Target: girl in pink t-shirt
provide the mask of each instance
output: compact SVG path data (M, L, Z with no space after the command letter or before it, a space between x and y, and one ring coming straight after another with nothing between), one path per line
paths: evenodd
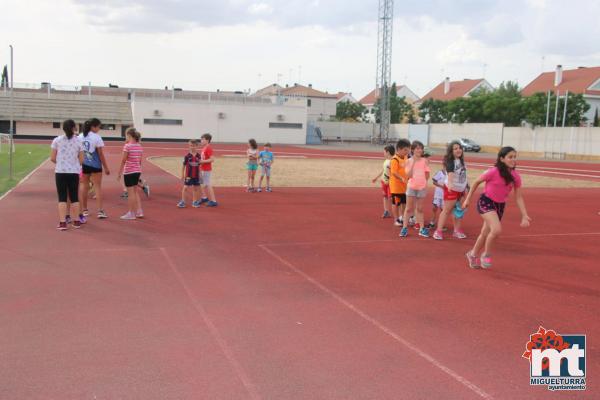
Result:
M123 149L123 153L119 173L117 179L120 180L122 175L124 178L124 182L128 195L128 212L119 218L125 220L133 220L144 217L141 205L141 199L138 188L138 184L141 176L141 166L143 150L140 144L141 134L134 128L129 128L126 132L126 137L127 141Z
M466 255L470 268L488 268L492 267L491 250L492 244L501 232L501 221L504 211L506 200L512 189L515 193L517 205L521 213L521 227L528 227L531 220L527 213L521 190L522 183L520 175L516 170L517 151L511 147L504 147L499 151L495 167L488 170L477 179L462 206L464 208L468 207L472 195L481 183L486 182L484 190L478 201L477 208L484 221L481 231L473 248Z
M408 160L405 169L407 174L408 180L406 196L407 200L403 218L404 221L409 221L409 216L413 215L413 209L416 217L417 224L414 226L420 229L418 235L424 237L429 237L428 229L424 223L423 205L427 191L427 183L430 173L429 160L423 157L424 149L424 145L419 141L413 141L411 148L413 154L412 158ZM399 237L405 237L408 235L408 226L404 226L401 231Z

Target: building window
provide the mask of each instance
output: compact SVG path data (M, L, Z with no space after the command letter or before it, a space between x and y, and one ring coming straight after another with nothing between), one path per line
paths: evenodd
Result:
M116 128L115 124L102 124L100 128L102 130L115 130Z
M311 99L307 99L307 107L311 107Z
M304 124L300 123L290 123L274 122L270 122L269 124L269 128L276 128L295 129L302 129Z
M61 123L59 122L54 122L52 123L53 129L61 129Z
M144 124L153 125L182 125L182 120L178 119L144 119Z

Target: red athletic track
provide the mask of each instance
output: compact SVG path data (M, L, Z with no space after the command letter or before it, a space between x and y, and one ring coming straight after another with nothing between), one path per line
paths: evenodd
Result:
M599 398L600 277L597 265L600 225L599 189L546 190L526 189L526 199L534 221L531 229L519 229L516 205L508 204L503 233L494 255L495 267L488 271L468 270L463 256L480 226L480 218L471 210L465 219L469 240L436 242L411 236L401 240L388 220L381 220L379 189L279 189L272 193L247 194L240 188L216 188L220 208L177 210L178 180L148 163L143 168L153 188L152 199L145 202L146 219L129 223L117 219L126 208L114 175L105 177L108 221L93 220L79 231L57 232L53 175L49 162L0 202L0 399L461 399ZM589 389L584 394L554 393L529 385L529 365L521 356L529 337L540 325L564 333L585 333L588 339L587 362ZM185 148L185 144L145 144L146 155L182 155L182 151L157 148ZM119 148L108 148L110 163L116 173ZM599 169L595 164L572 164L579 169ZM288 147L285 151L318 153L307 149Z

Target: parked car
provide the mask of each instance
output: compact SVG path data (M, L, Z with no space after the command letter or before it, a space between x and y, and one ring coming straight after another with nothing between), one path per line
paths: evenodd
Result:
M464 151L468 151L479 152L481 149L480 145L477 144L477 143L470 139L465 138L461 138L456 140L463 146Z

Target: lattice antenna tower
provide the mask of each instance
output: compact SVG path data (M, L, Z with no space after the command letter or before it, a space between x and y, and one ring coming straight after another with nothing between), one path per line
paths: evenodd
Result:
M378 27L377 67L376 80L376 88L379 96L380 104L380 122L377 140L380 143L388 142L390 126L390 100L391 78L392 45L393 23L393 16L394 0L379 0Z

